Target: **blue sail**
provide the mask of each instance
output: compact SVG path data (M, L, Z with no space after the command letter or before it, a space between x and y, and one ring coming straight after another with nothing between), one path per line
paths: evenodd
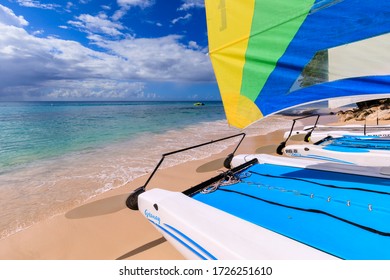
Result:
M293 106L309 102L344 96L349 96L390 93L390 62L388 53L390 46L390 36L385 35L390 32L390 2L383 0L374 2L357 0L346 0L344 1L317 1L303 23L284 54L279 60L275 69L260 92L255 102L265 115ZM343 76L333 81L325 81L302 88L298 86L292 90L294 84L302 74L303 70L318 51L326 51L341 46L365 40L368 45L369 38L381 37L377 42L382 45L382 67L375 59L375 65L360 65L358 66L382 69L368 76ZM361 53L357 47L348 54L356 60L369 61L370 53ZM328 67L328 76L332 73ZM322 9L317 5L323 3ZM278 98L276 103L274 98ZM381 55L377 53L373 55Z

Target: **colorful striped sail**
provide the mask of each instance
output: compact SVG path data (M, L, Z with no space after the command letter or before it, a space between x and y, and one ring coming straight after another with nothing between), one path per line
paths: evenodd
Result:
M386 0L368 1L362 0L205 0L209 43L209 52L224 105L228 123L233 126L243 128L263 117L288 108L303 104L337 97L384 94L390 93L390 1Z

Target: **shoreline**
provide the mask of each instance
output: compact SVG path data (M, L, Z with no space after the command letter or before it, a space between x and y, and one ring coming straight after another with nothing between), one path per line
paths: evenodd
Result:
M113 189L100 194L65 213L57 215L49 219L36 223L25 229L15 233L0 240L0 259L17 260L109 260L122 259L145 260L179 260L184 259L154 228L138 211L132 211L125 206L125 201L131 191L145 184L149 174L145 174L118 188ZM150 182L148 188L158 187L174 191L182 191L200 183L216 175L218 171L223 169L223 161L232 150L232 145L223 151L202 159L193 160L159 170ZM236 153L261 153L276 154L276 148L283 139L284 132L288 129L280 129L269 133L245 138ZM324 117L321 123L329 123L333 118ZM289 121L293 119L289 117L284 118ZM306 123L300 123L296 126L302 126Z
M0 189L2 209L0 221L0 240L42 221L63 213L107 191L121 187L153 170L162 154L206 142L237 134L238 129L227 126L226 120L225 121L204 122L188 126L183 129L175 129L159 134L153 134L115 143L109 143L103 147L98 147L53 158L40 160L28 165L19 167L10 171L3 171L0 175ZM167 168L188 161L207 158L212 154L219 153L238 141L237 137L168 157L164 161L160 169ZM281 120L281 116L267 120L274 125L256 125L246 131L248 136L252 134L264 134L276 127L286 126L287 122Z
M95 260L125 259L148 260L162 259L167 260L177 260L184 259L146 220L138 211L132 211L125 206L125 201L131 191L144 184L149 175L147 174L136 179L122 187L108 191L65 213L35 224L25 229L0 240L0 259L25 260L39 259L48 260L84 259ZM182 191L215 175L218 169L222 169L222 164L225 157L231 150L227 149L223 152L211 156L205 159L191 161L178 165L159 170L150 182L149 187L159 187L178 191ZM249 137L243 141L237 153L246 153L253 152L262 146L268 147L275 144L278 138L283 136L284 129L266 135Z

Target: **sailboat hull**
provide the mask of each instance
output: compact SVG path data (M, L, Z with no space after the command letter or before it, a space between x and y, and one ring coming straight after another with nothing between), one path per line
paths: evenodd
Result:
M314 131L311 132L310 138L310 142L315 143L324 139L329 136L334 138L339 137L343 137L344 135L357 136L363 136L361 135L371 136L390 137L390 126L367 126L365 130L363 125L347 125L345 126L317 126ZM312 127L305 127L301 130L294 130L290 135L300 135L305 136L311 131ZM290 132L285 132L284 137L285 139L289 136Z
M205 192L198 191L191 194L187 194L156 189L149 190L139 196L140 211L186 258L191 259L377 259L390 259L390 225L386 222L390 217L388 206L390 202L390 177L377 168L365 168L354 166L329 164L288 158L285 162L279 157L256 155L245 155L233 160L234 163L256 157L261 161L236 174L240 180L231 184L220 184L217 188L207 187Z
M256 260L261 259L291 259L304 260L315 259L319 260L336 259L335 257L272 231L261 227L189 197L181 193L158 189L153 189L139 196L140 211L173 246L187 259L197 259L210 260L223 259L227 260L238 259ZM157 205L157 209L152 205Z
M321 160L325 161L364 166L390 166L390 141L386 140L381 142L379 137L378 141L366 139L348 140L353 137L345 137L345 141L339 140L344 138L338 138L334 139L335 143L328 143L324 139L324 144L321 143L317 144L307 144L287 145L284 149L284 154L288 156L295 157Z

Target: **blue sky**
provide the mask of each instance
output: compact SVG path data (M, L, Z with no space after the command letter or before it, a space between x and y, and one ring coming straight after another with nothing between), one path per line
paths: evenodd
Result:
M9 100L201 100L220 100L219 94L211 64L207 52L207 33L203 0L75 0L69 1L47 0L0 0L0 101Z

